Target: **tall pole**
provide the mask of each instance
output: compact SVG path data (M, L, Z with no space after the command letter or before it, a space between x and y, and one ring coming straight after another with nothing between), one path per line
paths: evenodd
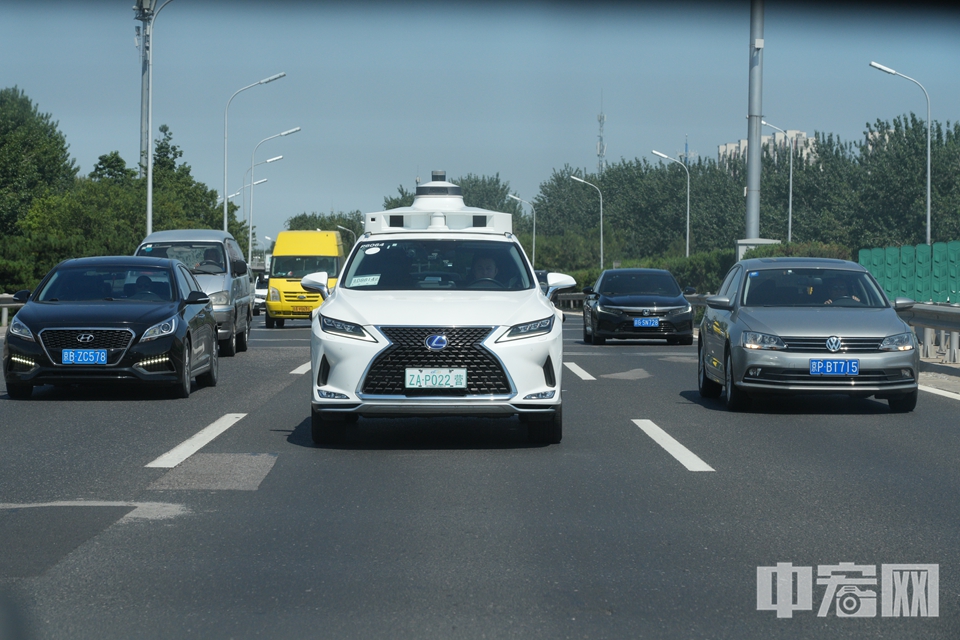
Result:
M690 175L689 170L686 165L686 163L655 150L651 152L657 156L679 164L685 169L687 179L686 218L686 257L689 258L690 252Z
M250 209L248 215L248 263L252 261L252 238L253 216L254 194L254 185L257 184L254 180L255 154L260 145L267 141L275 138L292 134L300 131L301 127L297 127L269 137L262 140L257 144L251 157L250 178Z
M588 185L597 190L600 200L600 270L603 271L604 267L604 250L603 227L603 208L602 193L599 187L580 178L574 175L570 175L570 178L574 180Z
M793 172L793 160L796 142L796 134L790 141L789 189L788 196L788 232L787 243L792 242L792 194ZM786 138L789 138L787 132L763 120L762 124L783 133Z
M748 123L747 180L747 193L745 227L745 238L750 239L760 238L759 212L760 208L761 163L762 78L764 10L763 0L751 0L751 14L750 31Z
M926 244L931 245L931 108L929 95L923 85L916 80L881 64L871 61L870 66L876 68L889 74L896 75L915 83L920 87L925 96L927 104L927 163L926 170L927 174L926 179Z
M244 87L236 91L227 102L224 115L224 171L223 194L227 194L227 168L228 113L229 107L234 97L243 91L259 85L268 83L286 76L284 71ZM228 204L227 199L224 199L223 214L223 228L224 232L228 232Z
M522 199L517 196L508 193L508 197L530 206L532 212L533 222L532 256L531 263L535 270L536 243L536 214L534 206L529 202Z

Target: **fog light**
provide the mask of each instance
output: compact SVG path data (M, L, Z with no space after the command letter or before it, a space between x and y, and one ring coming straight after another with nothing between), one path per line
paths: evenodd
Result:
M547 391L538 393L530 394L524 397L525 400L538 399L552 399L555 395L556 391L554 390Z
M318 397L324 399L350 399L347 395L340 393L328 391L318 390Z
M24 372L29 371L36 367L36 363L32 359L16 355L11 355L9 360L13 363L12 370L15 372Z
M748 376L753 377L757 377L760 375L761 369L760 367L751 367L748 371Z
M908 369L901 369L901 377L905 379L912 379L913 377L912 371Z

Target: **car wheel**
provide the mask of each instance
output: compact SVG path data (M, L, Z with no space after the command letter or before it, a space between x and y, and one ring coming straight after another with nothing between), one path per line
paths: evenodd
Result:
M597 336L597 327L592 324L591 327L591 336L593 345L604 345L607 339Z
M206 387L214 387L218 384L219 366L219 356L218 349L214 348L212 350L210 362L210 368L204 373L197 376L197 383Z
M31 398L33 387L33 383L7 383L6 386L8 396L12 399L17 400L25 400Z
M235 355L237 351L237 337L235 333L231 333L230 337L227 339L219 342L221 355L228 357L231 357Z
M191 346L189 338L184 340L183 349L183 361L179 380L173 389L173 397L183 399L188 398L191 392L191 386L192 374L191 369L192 365L191 358Z
M248 316L244 331L236 336L236 350L239 352L244 352L248 350L248 346L250 333L251 330L252 318Z
M731 355L728 349L725 358L724 375L725 373L724 397L725 405L729 411L741 411L746 409L749 404L749 396L744 392L736 387L733 381L733 375Z
M583 332L583 342L586 344L591 344L591 337L587 331L587 321L584 317Z
M891 412L896 413L904 413L913 411L916 406L918 398L918 390L914 390L913 392L888 398L888 402Z
M285 323L285 319L279 319L275 320L277 328L283 328Z
M320 413L316 411L312 411L311 418L311 434L313 442L317 445L335 445L341 443L344 437L346 430L347 422L343 420L333 420L321 417Z
M692 336L687 336L679 338L679 344L682 345L686 345L688 346L693 344L693 336L691 335Z
M535 444L557 444L561 442L562 438L562 405L558 405L554 413L547 415L545 420L537 420L541 416L536 416L532 414L527 416L528 434L528 442Z
M273 329L275 325L275 319L270 316L268 312L265 312L265 325L267 329Z
M698 387L700 396L706 398L715 398L719 397L723 389L721 385L712 380L706 375L703 351L703 345L698 346Z
M258 316L260 315L260 311L258 308L254 308L253 313L254 316Z

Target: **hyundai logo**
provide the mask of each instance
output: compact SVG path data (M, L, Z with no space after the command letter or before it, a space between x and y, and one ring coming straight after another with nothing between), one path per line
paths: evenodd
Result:
M77 335L77 341L81 343L89 343L94 341L94 335L87 333Z
M425 341L425 345L429 350L438 351L444 349L448 344L448 340L446 336L442 334L434 334L428 336Z
M836 352L840 350L842 345L841 342L841 338L837 336L830 336L826 341L826 348L831 352Z

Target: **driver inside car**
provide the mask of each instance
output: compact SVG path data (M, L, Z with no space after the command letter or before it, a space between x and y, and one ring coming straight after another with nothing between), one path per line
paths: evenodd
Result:
M499 271L495 260L490 256L482 254L478 254L474 258L471 270L471 274L474 282L482 280L495 280Z
M829 294L828 300L823 301L825 305L833 304L834 301L841 299L851 299L857 302L861 302L857 296L852 295L845 280L837 279L830 283L828 290Z
M221 254L217 249L212 247L205 249L204 254L203 261L195 265L195 268L205 264L212 264L217 266L218 268L223 269L223 265L220 258Z

